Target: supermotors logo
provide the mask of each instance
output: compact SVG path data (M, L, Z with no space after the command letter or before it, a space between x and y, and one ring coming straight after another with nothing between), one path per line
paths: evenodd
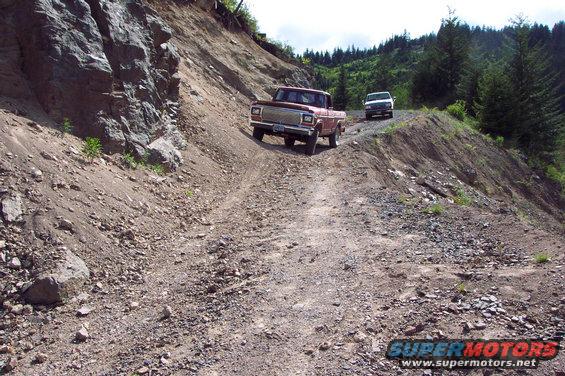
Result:
M387 359L398 360L401 368L443 368L447 369L462 368L512 368L516 369L523 368L538 368L540 361L547 361L555 358L559 352L560 346L559 342L553 341L523 340L470 340L466 339L456 340L439 340L435 341L423 340L391 340L386 353Z

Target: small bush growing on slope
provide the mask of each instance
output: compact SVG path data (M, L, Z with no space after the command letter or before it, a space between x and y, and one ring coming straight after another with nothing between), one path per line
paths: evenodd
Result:
M461 100L459 100L454 103L448 106L447 107L447 112L452 116L457 119L461 121L465 120L466 114L465 106L465 102Z
M102 150L102 146L100 140L97 138L87 137L83 146L82 152L88 159L92 160L100 155Z
M164 175L165 171L165 169L163 165L159 164L150 164L146 166L153 172L158 175Z
M466 194L463 189L458 189L456 192L456 196L453 198L455 203L458 205L463 206L468 206L471 204L472 200Z
M69 118L65 118L64 117L63 122L60 127L61 133L61 137L62 137L66 134L71 134L73 130L73 126Z
M437 215L441 215L445 211L444 207L440 204L438 203L436 203L432 205L424 210L424 213Z
M135 158L130 152L126 152L122 157L123 162L125 165L126 166L131 169L137 169L138 165L138 163Z
M535 263L541 264L546 263L550 261L550 256L545 253L540 253L534 256Z

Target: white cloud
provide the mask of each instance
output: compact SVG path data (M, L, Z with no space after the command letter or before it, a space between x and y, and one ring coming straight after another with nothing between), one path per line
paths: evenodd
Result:
M518 0L508 1L486 0L408 0L376 1L354 0L340 1L332 0L245 0L249 7L258 20L260 29L271 37L291 44L301 53L306 47L317 50L332 49L337 46L345 47L353 43L358 46L365 47L378 44L392 35L402 33L405 29L414 37L437 31L441 22L448 12L448 6L455 10L458 17L472 25L483 25L501 27L508 24L509 19L520 13L528 17L530 21L553 25L557 21L565 19L565 6L562 0Z

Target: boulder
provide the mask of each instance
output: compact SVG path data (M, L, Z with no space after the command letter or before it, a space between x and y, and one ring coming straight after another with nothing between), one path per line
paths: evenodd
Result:
M27 303L41 305L49 305L61 302L76 292L90 277L90 272L83 260L71 252L67 250L62 260L52 272L43 273L36 278L33 282L24 287L22 291L22 296Z
M182 156L178 150L173 144L172 142L164 138L160 138L152 142L148 147L148 159L149 163L154 164L160 164L164 166L169 171L175 171L183 162Z
M20 194L15 194L10 196L3 198L1 202L1 208L2 216L6 222L10 223L14 223L21 222L23 218L22 199Z

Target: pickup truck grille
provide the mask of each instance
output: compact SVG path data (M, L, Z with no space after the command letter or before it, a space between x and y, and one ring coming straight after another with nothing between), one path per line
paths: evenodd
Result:
M296 125L301 123L301 113L287 110L269 107L264 107L262 113L262 117L263 121L271 122L276 123L281 123L291 125Z

